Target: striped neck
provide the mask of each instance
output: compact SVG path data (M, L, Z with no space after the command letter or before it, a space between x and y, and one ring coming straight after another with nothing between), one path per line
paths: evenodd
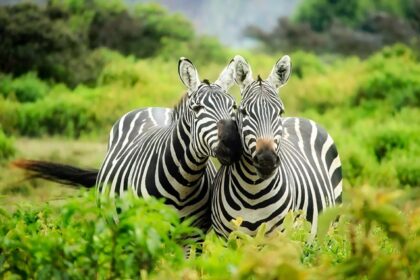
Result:
M282 172L283 174L281 167L277 168L273 175L266 179L261 179L258 175L256 167L253 164L253 162L250 156L244 153L243 153L240 160L235 163L236 170L241 176L241 177L245 179L247 184L252 185L252 188L265 188L272 181L281 180L282 176L283 178Z
M200 185L202 183L202 179L205 174L209 156L203 157L198 156L193 148L191 137L191 125L190 125L192 117L187 108L184 108L182 114L179 119L174 121L174 125L167 140L167 144L164 153L164 157L162 158L162 162L167 170L169 170L173 179L171 185L175 188L183 189L185 187L192 187Z

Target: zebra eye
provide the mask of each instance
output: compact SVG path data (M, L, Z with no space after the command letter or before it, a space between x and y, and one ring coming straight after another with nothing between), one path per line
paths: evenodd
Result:
M281 118L284 113L284 110L280 110L279 114L279 118L280 116Z
M201 109L205 108L203 106L198 104L195 104L191 106L191 109L196 113L198 113Z
M247 115L247 110L246 112L245 108L242 107L239 109L241 114L245 116Z

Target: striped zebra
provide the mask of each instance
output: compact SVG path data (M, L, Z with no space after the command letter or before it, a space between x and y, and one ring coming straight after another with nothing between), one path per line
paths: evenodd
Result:
M166 204L173 206L178 212L181 218L191 217L195 225L205 230L210 227L210 191L216 172L215 165L209 160L210 156L217 157L222 164L229 164L240 157L241 144L234 118L236 113L236 103L227 91L234 82L232 62L225 68L215 83L205 80L201 83L196 69L189 59L181 58L178 65L178 72L181 80L188 89L187 93L173 110L165 108L145 108L132 111L121 117L112 127L109 138L107 154L99 170L84 170L70 166L38 161L18 161L14 165L32 171L39 177L71 184L84 184L87 188L96 184L99 198L119 196L131 189L138 196L146 198L151 196L165 199Z
M303 210L307 220L311 222L311 237L316 234L318 215L322 210L341 202L342 186L341 163L333 139L321 126L310 120L292 117L283 117L284 106L276 91L288 81L291 71L291 61L289 56L282 57L275 65L267 80L258 79L253 81L251 68L241 56L234 56L235 78L241 89L242 100L239 107L237 121L243 147L243 153L239 161L229 166L223 166L216 175L212 200L212 226L218 234L227 237L237 226L231 221L240 217L241 223L238 229L253 236L262 222L267 224L268 233L281 226L285 215L292 210Z

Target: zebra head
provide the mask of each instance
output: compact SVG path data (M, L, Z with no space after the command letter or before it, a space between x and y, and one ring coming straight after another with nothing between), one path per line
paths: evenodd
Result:
M242 100L240 104L237 121L239 130L242 135L242 142L244 154L250 158L257 171L258 176L263 179L266 179L273 175L280 163L279 153L283 127L283 120L282 115L284 111L284 105L278 95L278 89L288 81L291 71L291 61L289 56L283 56L274 66L269 76L266 80L262 80L259 76L255 82L252 76L252 72L250 66L243 57L238 55L234 57L235 71L235 80L240 87Z
M233 97L228 93L228 89L234 84L234 71L232 62L223 70L216 82L211 83L207 80L200 82L198 73L192 62L185 58L181 58L179 62L178 72L181 80L188 88L188 98L187 102L188 118L191 129L192 147L198 157L205 157L212 156L217 158L222 164L227 165L239 159L242 151L241 143L235 119L237 106Z

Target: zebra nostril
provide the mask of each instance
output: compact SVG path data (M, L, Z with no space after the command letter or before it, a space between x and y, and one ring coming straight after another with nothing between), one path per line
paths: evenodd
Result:
M252 159L255 165L260 167L269 168L277 167L280 161L280 160L279 156L272 151L265 150L257 153Z
M253 158L253 162L257 164L259 163L258 156L254 156Z

